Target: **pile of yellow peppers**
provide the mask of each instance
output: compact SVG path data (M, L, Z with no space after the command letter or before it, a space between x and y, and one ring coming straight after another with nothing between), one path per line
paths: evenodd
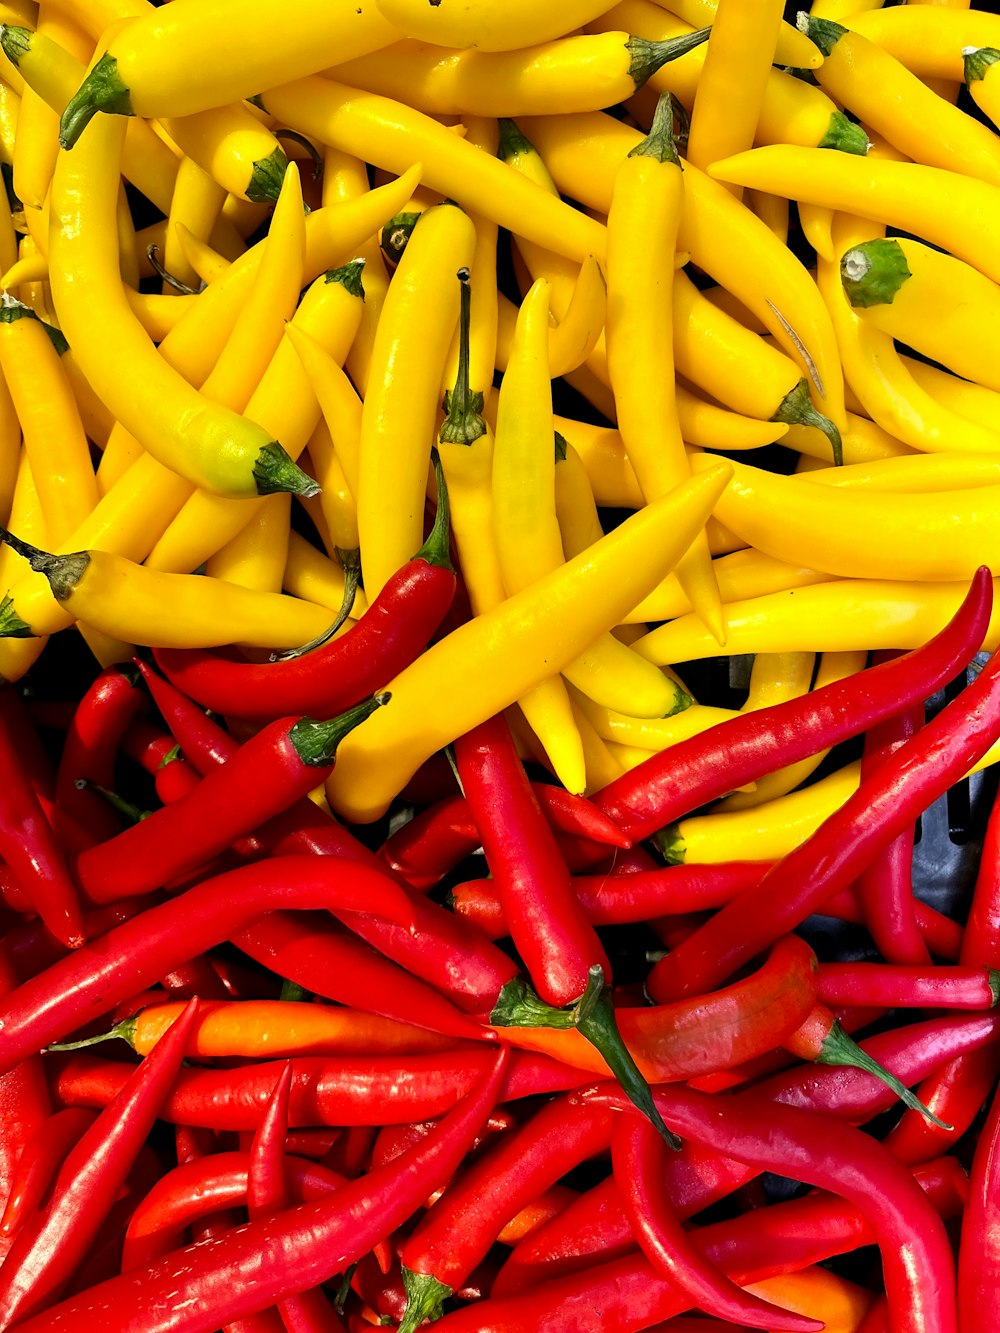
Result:
M422 543L435 446L449 487L455 553L472 614L390 683L393 702L345 740L326 797L351 822L378 819L429 755L505 708L522 747L575 793L597 789L650 755L730 715L688 699L672 665L721 654L754 654L749 710L860 670L869 649L916 647L946 623L978 565L1000 568L1000 144L1000 16L956 2L877 7L868 0L819 0L790 24L778 0L504 0L301 0L283 9L250 0L0 0L0 270L0 507L6 530L41 551L83 557L52 572L8 543L0 548L0 677L19 681L54 633L76 627L101 663L128 660L137 645L289 649L323 632L359 559L363 577L349 627ZM711 819L704 857L773 857L802 839L858 782L854 766L797 793L822 754L733 795ZM699 856L698 819L687 821L688 855ZM611 509L635 513L605 533Z

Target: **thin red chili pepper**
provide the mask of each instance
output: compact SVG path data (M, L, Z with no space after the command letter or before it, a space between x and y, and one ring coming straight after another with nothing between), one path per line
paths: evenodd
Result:
M347 865L310 857L283 857L226 872L128 920L29 979L0 1001L0 1070L8 1069L24 1058L113 1008L115 1004L156 981L184 959L220 944L264 912L283 905L303 908L378 905L375 910L407 917L408 901L394 882L360 865Z
M159 979L161 986L180 999L188 999L197 994L204 1003L229 1000L230 993L207 957L202 955L185 960Z
M851 883L870 858L970 769L1000 735L1000 654L993 655L976 678L911 740L904 743L808 839L779 862L756 886L722 909L698 931L654 967L647 982L650 994L660 1001L703 990L722 981L780 933L793 929L835 892ZM897 666L893 661L879 671Z
M243 1203L246 1199L249 1171L249 1151L231 1151L214 1153L179 1166L159 1178L135 1210L129 1223L122 1256L122 1271L147 1265L182 1245L186 1229L217 1209ZM325 1166L289 1154L286 1159L289 1187L294 1201L303 1202L323 1198L346 1183L345 1178Z
M373 1148L379 1131L373 1126L345 1126L323 1159L325 1164L342 1174L348 1179L355 1179L366 1171L371 1169Z
M180 752L179 747L175 747L164 759L156 771L154 778L156 793L162 804L171 804L189 794L201 782L201 776L193 766L189 764Z
M645 1079L618 1030L610 995L611 969L604 947L582 910L571 888L569 871L534 796L505 719L498 715L455 740L454 748L457 767L493 878L498 888L513 942L544 1007L574 1006L572 1025L596 1050L630 1097L674 1148L680 1145L655 1110ZM502 1027L562 1022L557 1012L548 1020L520 979L514 979L496 995L489 1021Z
M492 1050L479 1048L474 1052L405 1057L373 1056L362 1059L298 1057L291 1061L293 1074L290 1119L293 1126L402 1124L443 1116L474 1087L492 1060ZM265 1062L228 1069L182 1069L160 1115L166 1122L204 1125L219 1130L254 1130L273 1087L273 1064ZM53 1053L48 1062L54 1099L61 1105L104 1106L117 1093L131 1066L78 1053ZM540 1057L515 1051L501 1090L504 1101L580 1087L594 1076Z
M330 1198L297 1206L271 1218L252 1221L215 1241L211 1248L185 1247L152 1266L131 1271L46 1311L24 1325L26 1333L67 1326L101 1328L107 1333L208 1333L220 1324L276 1303L287 1295L316 1286L340 1272L410 1218L430 1191L453 1173L496 1102L508 1056L502 1049L493 1057L485 1075L424 1142L385 1167L346 1185Z
M121 752L140 766L146 772L154 775L163 762L177 747L177 742L169 733L140 717L132 722L123 734L121 742Z
M287 1127L289 1091L291 1080L291 1068L285 1063L254 1136L250 1152L247 1191L249 1219L273 1216L292 1205L287 1181L284 1144ZM343 1333L343 1324L334 1313L319 1287L287 1295L276 1307L286 1329L293 1333Z
M0 1077L0 1201L7 1207L23 1153L52 1114L52 1106L42 1062L38 1056L31 1056ZM0 996L16 986L18 978L9 957L7 940L0 942ZM6 1254L9 1242L6 1236L0 1236L0 1259Z
M18 1232L0 1272L0 1322L5 1327L19 1321L56 1298L101 1229L118 1192L157 1118L159 1108L181 1063L190 1026L196 1015L197 1001L193 999L173 1029L139 1067L133 1071L121 1095L105 1109L68 1154L54 1181L51 1201L40 1215L25 1222Z
M449 1186L404 1243L399 1253L408 1305L397 1333L412 1333L426 1318L435 1319L441 1316L443 1301L459 1288L488 1253L505 1222L542 1191L584 1161L609 1147L611 1140L611 1116L580 1105L572 1105L564 1096L543 1106L522 1128L502 1138Z
M706 1259L692 1242L662 1191L662 1178L665 1162L662 1142L639 1117L617 1116L612 1139L613 1169L636 1240L655 1270L681 1287L700 1310L757 1328L798 1331L822 1329L823 1325L815 1320L796 1316L742 1290Z
M751 1093L711 1096L671 1086L654 1093L663 1113L700 1143L753 1165L835 1192L861 1209L874 1227L882 1256L883 1276L890 1305L891 1327L901 1333L951 1333L957 1331L953 1259L943 1223L909 1173L874 1140L853 1127L833 1119L770 1101ZM607 1086L575 1094L624 1111L632 1109L617 1091Z
M142 658L136 657L134 661L175 742L200 774L205 775L234 755L239 747L238 741L168 679L156 674ZM161 763L168 757L164 752Z
M36 918L24 921L8 930L4 938L4 947L8 961L20 983L67 956L70 951L54 939L39 920ZM83 917L85 937L90 941L118 924L162 900L158 895L148 895L89 911Z
M110 837L120 831L120 824L113 813L92 790L77 787L77 779L84 778L107 788L114 787L115 763L121 739L126 729L147 708L146 694L138 686L138 677L131 668L115 664L105 668L83 694L65 738L57 773L56 800L70 814L83 825L92 829L101 838Z
M971 1165L969 1198L963 1217L958 1259L958 1297L962 1329L987 1329L994 1326L1000 1309L1000 1164L1000 1099L995 1093L985 1123L979 1135Z
M67 1108L53 1114L24 1146L11 1180L10 1191L0 1224L0 1232L12 1236L39 1205L58 1170L72 1148L96 1119L95 1112L82 1108Z
M855 735L929 697L969 663L985 638L992 604L992 579L984 566L974 574L968 593L950 623L924 646L903 656L792 700L728 720L649 758L590 798L637 842L692 810L740 786Z
M190 795L153 813L149 818L80 855L75 866L81 885L95 901L107 901L156 888L229 847L237 838L284 810L323 781L334 767L337 744L389 697L381 694L328 722L287 718L269 725L245 742L224 765L208 775Z
M888 963L821 963L819 970L819 999L832 1006L921 1007L933 1008L982 1009L992 1008L1000 998L1000 974L988 967L963 966L947 967L911 966Z
M0 854L30 899L31 904L56 939L71 947L77 947L83 940L79 895L66 865L60 845L44 814L30 780L21 765L16 746L16 706L11 702L15 697L10 688L0 688L0 773L4 774L0 787Z
M858 878L855 888L869 931L880 954L889 963L930 965L930 955L915 917L912 883L912 861L915 825L911 824L900 831L888 846L879 852ZM866 732L861 765L861 779L865 780L904 742L916 734L924 724L924 703L920 701L902 712L873 726ZM874 652L872 661L876 665L902 655L894 650Z
M350 631L302 655L287 660L258 664L241 661L227 652L156 649L154 655L158 665L184 693L215 712L253 720L270 720L288 713L328 717L348 708L392 679L423 651L451 605L457 580L448 558L448 502L443 476L438 468L438 507L432 532L418 553L389 579L375 600Z

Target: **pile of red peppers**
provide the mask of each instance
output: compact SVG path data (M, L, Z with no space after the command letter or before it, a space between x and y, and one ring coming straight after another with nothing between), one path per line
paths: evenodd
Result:
M439 1323L440 1333L714 1333L727 1329L915 1333L991 1329L1000 1313L1000 1014L1000 807L991 815L969 911L958 922L913 899L908 857L915 821L1000 739L1000 657L995 656L927 723L922 703L972 664L991 616L992 579L980 569L954 619L928 644L788 702L737 716L655 756L585 800L527 772L504 717L488 720L418 772L377 834L350 831L310 797L335 764L337 741L390 699L378 689L423 648L449 611L455 581L447 562L417 559L399 573L353 630L297 659L254 664L227 650L169 650L101 672L78 700L38 699L0 688L0 1254L0 1330L124 1333L324 1333ZM863 735L870 753L856 794L782 861L663 866L651 838L672 821L788 764ZM872 939L867 961L818 961L799 929L817 912L862 923Z

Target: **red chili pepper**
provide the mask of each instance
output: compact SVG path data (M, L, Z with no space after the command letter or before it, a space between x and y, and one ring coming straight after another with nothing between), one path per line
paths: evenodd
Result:
M19 986L0 1002L0 1070L12 1068L17 1062L107 1012L126 997L150 985L184 959L218 945L266 911L282 906L310 908L364 905L389 914L408 915L408 901L394 882L363 867L308 857L283 857L230 871L127 920Z
M133 1070L121 1094L101 1114L68 1154L54 1181L51 1201L42 1212L21 1226L0 1272L0 1320L4 1327L23 1318L55 1299L101 1229L118 1192L155 1121L162 1102L180 1066L190 1026L196 1015L197 1001L193 999L173 1029L137 1069Z
M367 611L348 632L298 657L259 665L240 660L226 651L155 649L157 664L185 694L218 713L254 720L269 720L289 714L329 717L353 705L394 678L423 651L451 605L457 580L448 558L448 503L443 476L438 468L438 507L432 532L419 552L389 579Z
M958 1257L958 1291L960 1326L964 1329L988 1329L994 1326L1000 1309L1000 1164L1000 1098L994 1094L990 1108L977 1142L971 1166L969 1199L964 1213Z
M954 1268L945 1226L909 1173L875 1141L854 1128L833 1119L770 1101L751 1093L711 1096L671 1086L654 1093L662 1113L700 1143L745 1162L832 1191L856 1205L872 1223L880 1249L893 1329L908 1333L956 1333ZM631 1108L622 1096L608 1086L575 1094L625 1111Z
M0 787L0 854L30 899L31 904L56 939L74 949L83 942L81 914L77 889L67 869L61 848L46 818L28 776L21 766L16 743L16 706L11 702L15 697L8 687L0 690L0 773L4 774Z
M989 967L962 966L948 967L911 966L888 963L821 963L819 970L819 999L834 1007L878 1006L883 1008L908 1007L975 1009L990 1009L1000 1000L1000 973Z
M249 1152L234 1151L216 1153L182 1164L160 1177L135 1210L129 1223L121 1262L122 1271L147 1265L182 1245L186 1229L213 1211L246 1201L249 1170ZM346 1183L344 1178L323 1165L290 1155L285 1160L292 1199L302 1202L323 1198Z
M489 1021L503 1027L565 1025L561 1006L573 1005L571 1021L576 1032L593 1046L630 1097L674 1148L680 1145L657 1114L644 1078L619 1032L608 989L612 973L605 950L572 891L568 869L534 796L506 722L498 715L455 740L454 749L458 770L504 910L512 938L542 1005L517 977L494 996Z
M856 889L868 929L881 956L890 963L930 964L930 955L915 917L911 874L915 827L911 824L901 830L888 846L879 852L858 878ZM861 779L865 780L904 742L916 734L924 724L924 705L922 700L910 708L877 724L866 732L861 765ZM901 656L897 651L880 651L872 655L874 665Z
M992 580L985 566L975 573L968 594L949 624L927 644L899 658L786 702L730 719L647 760L594 795L591 799L635 841L642 840L690 811L742 785L856 735L932 695L968 664L985 639L992 603Z
M121 752L136 763L146 772L154 775L167 757L177 749L177 742L170 734L140 717L132 722L123 734L121 742Z
M650 995L661 1001L701 991L722 981L781 933L793 929L835 892L851 883L877 850L889 842L955 782L966 774L1000 735L1000 654L994 654L976 678L914 737L887 759L812 836L777 863L757 886L723 909L654 968L647 983ZM901 658L876 670L893 669Z
M164 805L171 804L186 796L200 784L201 776L193 766L189 764L180 752L180 747L174 747L157 769L154 778L157 797Z
M45 1072L40 1057L31 1056L0 1077L0 1199L6 1209L24 1151L51 1116L52 1108ZM6 940L0 942L0 997L16 986L18 977L9 957L8 944ZM0 1258L5 1254L9 1243L6 1237L0 1237Z
M406 1313L397 1333L411 1333L427 1318L439 1318L444 1300L457 1290L486 1256L505 1222L536 1196L582 1162L609 1147L611 1139L611 1116L605 1113L593 1114L595 1108L570 1104L564 1096L545 1105L518 1131L505 1136L451 1184L400 1248L400 1256L407 1299Z
M57 773L56 800L71 815L100 838L109 838L121 830L113 811L92 791L77 786L77 780L83 778L106 788L115 786L115 764L121 739L128 726L146 709L147 701L144 692L137 687L138 678L133 669L115 664L104 669L82 696L66 735Z
M11 1179L10 1191L0 1224L0 1231L5 1235L13 1235L39 1205L54 1177L72 1148L96 1119L95 1112L81 1108L65 1108L49 1117L31 1139L26 1142Z
M291 1123L297 1126L402 1124L441 1117L474 1088L493 1058L489 1048L476 1051L405 1057L377 1056L348 1060L338 1057L299 1057L292 1060ZM182 1069L160 1115L167 1121L236 1131L255 1130L274 1083L273 1064L265 1062L228 1069ZM78 1053L50 1056L53 1097L62 1105L104 1106L117 1093L131 1066ZM515 1051L501 1090L504 1101L580 1087L593 1076L537 1056Z
M662 1180L665 1160L662 1142L639 1117L616 1116L612 1142L613 1171L637 1242L656 1272L677 1283L699 1309L752 1327L793 1332L823 1328L820 1322L794 1315L743 1291L705 1258L693 1243L663 1193Z
M427 1195L453 1173L493 1107L503 1078L508 1053L500 1050L469 1095L445 1117L428 1139L386 1167L345 1185L330 1198L289 1209L274 1218L252 1221L215 1241L210 1249L190 1245L149 1267L133 1270L46 1311L24 1325L26 1333L68 1326L99 1328L109 1333L201 1333L328 1280L409 1219Z

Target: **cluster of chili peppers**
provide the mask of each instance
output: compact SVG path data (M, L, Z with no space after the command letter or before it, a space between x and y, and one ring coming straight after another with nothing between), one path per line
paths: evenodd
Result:
M927 723L922 703L972 664L991 616L992 579L980 569L954 619L929 644L787 702L738 715L648 760L589 798L570 795L527 769L504 716L480 725L418 771L385 823L354 835L317 798L341 737L391 700L381 687L435 635L455 597L444 501L427 544L349 631L296 658L255 664L231 651L171 650L103 671L73 706L0 688L0 898L0 1330L86 1328L144 1333L323 1333L439 1321L442 1333L763 1329L930 1333L990 1327L1000 1311L998 1136L1000 1132L1000 805L990 818L976 887L964 925L914 900L906 869L917 818L1000 741L1000 657L994 657ZM779 861L662 866L655 837L680 817L806 756L861 736L865 754L857 793ZM818 960L799 928L818 912L868 929L861 956Z

